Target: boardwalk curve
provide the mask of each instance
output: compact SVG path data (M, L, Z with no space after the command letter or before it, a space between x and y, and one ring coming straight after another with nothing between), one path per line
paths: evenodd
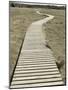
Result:
M42 30L42 24L45 23L54 18L54 16L46 14L48 17L38 21L32 23L29 27L27 31L23 45L19 59L14 73L10 88L25 88L32 87L47 86L62 85L63 85L63 82L59 71L55 62L55 59L51 50L45 46L46 44L46 43ZM41 15L41 14L43 14L38 11L35 12Z

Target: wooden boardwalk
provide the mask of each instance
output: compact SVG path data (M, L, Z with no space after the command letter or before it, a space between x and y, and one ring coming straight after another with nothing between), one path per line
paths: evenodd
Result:
M25 88L32 87L47 86L62 85L63 85L63 82L60 74L56 64L55 61L55 59L51 50L45 46L46 44L46 43L42 30L42 24L47 22L48 20L53 19L53 16L50 16L46 18L33 23L30 25L26 34L26 35L23 46L21 52L16 68L14 73L10 88Z

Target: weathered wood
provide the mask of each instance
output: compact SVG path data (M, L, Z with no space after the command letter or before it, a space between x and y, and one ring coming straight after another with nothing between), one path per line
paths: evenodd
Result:
M59 71L55 62L56 61L53 55L53 53L50 49L45 46L46 44L46 43L42 30L42 24L53 18L53 16L48 15L50 16L42 20L32 23L28 29L26 35L23 46L21 52L16 68L14 74L12 82L10 88L24 88L31 87L46 86L61 85L63 85L63 82Z

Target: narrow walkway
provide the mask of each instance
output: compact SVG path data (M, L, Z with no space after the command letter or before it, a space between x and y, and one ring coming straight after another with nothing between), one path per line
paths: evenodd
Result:
M32 87L47 86L62 85L63 85L62 79L58 69L55 62L55 58L53 57L52 52L52 51L44 45L46 44L45 40L42 30L42 24L45 23L50 20L54 18L54 16L50 15L48 15L48 17L41 20L35 22L30 25L27 31L23 46L21 52L16 68L14 74L13 79L11 85L10 89L11 88L23 88Z

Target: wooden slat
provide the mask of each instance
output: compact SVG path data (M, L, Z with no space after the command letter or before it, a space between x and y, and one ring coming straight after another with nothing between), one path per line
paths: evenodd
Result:
M32 64L34 65L30 64L29 64L17 65L17 67L32 67L39 66L43 66L44 65L48 67L49 66L54 65L52 66L57 65L52 63L53 64L46 64L42 63L44 64Z
M52 75L59 74L59 71L53 71L51 72L44 72L40 73L42 72L29 73L25 74L26 73L22 74L24 73L19 74L21 73L17 74L14 74L14 77L18 77L17 76L21 77L25 76L23 77L27 77L32 76L30 77L34 76L45 75Z
M56 78L60 77L61 79L61 75L59 74L55 74L57 75L46 75L38 76L34 76L30 77L32 76L28 77L17 77L13 78L14 82L16 80L20 80L18 81L23 80L28 80L33 79L31 80L37 79L41 79L46 78L44 79L51 78Z
M23 70L19 71L15 71L15 73L31 73L44 71L46 72L51 71L49 72L54 71L58 71L58 69L56 68L52 68L54 69L41 69L43 70L40 69L36 70L38 69L34 70L30 70L26 71L25 69L25 71Z
M28 84L35 83L46 82L44 83L49 82L58 81L62 81L62 79L60 78L51 78L47 79L43 78L45 79L40 79L28 80L24 80L20 81L22 80L18 81L14 81L13 80L12 85L16 85L19 84L17 85L22 84Z
M43 66L41 67L27 67L23 68L25 67L17 68L15 69L18 70L28 70L31 69L29 70L40 69L45 69L52 68L56 68L56 66L52 66L48 67Z
M41 82L39 83L31 84L21 85L23 84L19 85L13 85L9 88L28 88L35 87L48 86L54 86L59 85L63 85L63 82L61 81L55 81L57 82L52 82L44 83L46 82L42 83Z

